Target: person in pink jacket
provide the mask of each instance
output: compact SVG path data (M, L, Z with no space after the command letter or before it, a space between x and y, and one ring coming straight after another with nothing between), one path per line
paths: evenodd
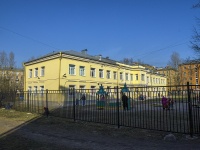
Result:
M163 96L162 99L162 103L163 109L168 109L168 99L167 98Z

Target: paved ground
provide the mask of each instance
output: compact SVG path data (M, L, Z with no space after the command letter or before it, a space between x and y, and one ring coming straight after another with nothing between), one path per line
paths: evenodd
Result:
M3 149L12 150L12 149L19 150L24 149L30 150L39 149L44 150L48 149L53 150L59 149L80 150L137 150L146 149L150 150L161 149L167 149L196 150L200 149L200 139L193 139L193 140L186 138L186 135L178 134L173 134L177 137L175 141L165 141L164 138L168 133L156 131L151 131L139 129L134 129L123 127L119 128L119 129L115 126L81 122L79 121L68 120L60 118L50 117L48 118L44 117L40 117L29 122L22 121L19 119L8 118L0 116L0 149L5 150Z

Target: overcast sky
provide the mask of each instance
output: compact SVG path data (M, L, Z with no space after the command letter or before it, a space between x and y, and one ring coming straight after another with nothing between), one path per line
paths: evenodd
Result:
M0 0L0 51L14 52L17 66L21 68L21 63L33 57L38 57L54 51L74 50L79 52L83 49L88 49L88 53L92 55L97 55L101 54L104 57L108 56L112 59L117 60L121 60L124 58L132 58L136 61L140 60L151 65L159 67L165 67L170 59L171 54L175 52L179 53L181 58L185 59L189 57L194 58L195 56L190 44L191 38L193 34L193 29L196 25L195 17L200 17L200 9L192 9L192 5L200 1L197 0Z

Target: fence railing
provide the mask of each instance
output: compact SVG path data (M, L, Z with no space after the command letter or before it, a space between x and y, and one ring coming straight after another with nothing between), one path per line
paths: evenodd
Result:
M200 92L196 85L185 85L184 88L179 87L172 91L168 90L163 91L162 89L167 87L160 88L154 87L128 87L129 91L125 93L128 98L128 102L127 110L124 110L123 106L121 88L106 89L104 94L97 94L98 88L96 91L89 89L72 89L60 91L48 91L48 90L36 93L30 92L24 92L16 93L13 108L20 111L27 111L37 113L44 113L44 107L49 107L50 115L77 120L100 123L122 126L147 129L173 132L190 134L192 136L200 133ZM162 97L165 96L172 103L167 103L167 107L163 108ZM85 94L85 100L80 98Z

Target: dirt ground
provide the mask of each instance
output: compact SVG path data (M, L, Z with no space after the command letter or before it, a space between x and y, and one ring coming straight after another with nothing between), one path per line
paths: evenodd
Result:
M147 150L164 149L179 149L183 150L185 149L189 150L190 149L195 150L200 149L200 139L190 139L186 138L186 135L180 134L174 134L177 140L173 141L167 141L163 139L169 133L158 131L152 131L140 129L135 129L124 127L117 128L117 126L97 124L98 123L75 121L62 118L56 118L51 116L47 117L29 113L20 113L13 110L0 110L0 150L14 150L55 150L59 149L74 150L142 150L149 149ZM9 115L9 113L13 114L15 115Z

